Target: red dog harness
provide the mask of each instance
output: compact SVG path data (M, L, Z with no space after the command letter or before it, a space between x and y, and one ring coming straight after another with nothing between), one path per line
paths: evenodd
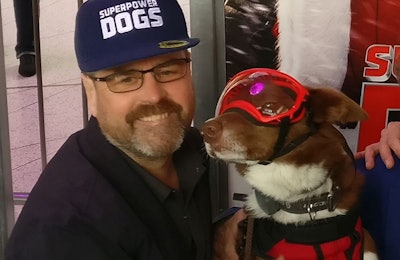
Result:
M268 219L258 219L254 221L253 246L253 252L260 257L267 259L275 259L280 256L284 256L286 260L308 260L312 259L325 260L357 260L362 259L362 230L361 219L357 217L345 215L331 218L335 220L319 220L309 225L304 226L286 225L280 224Z

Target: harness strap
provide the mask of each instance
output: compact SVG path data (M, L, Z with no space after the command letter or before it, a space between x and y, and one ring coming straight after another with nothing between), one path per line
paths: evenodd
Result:
M272 161L274 158L278 157L280 152L282 151L285 141L287 135L289 131L291 125L290 123L290 119L287 117L286 117L281 120L280 127L279 135L274 148L274 152L272 156L268 161Z
M361 222L358 216L358 210L355 209L348 212L348 215L343 215L327 219L317 220L302 226L292 224L284 225L276 222L271 219L254 219L251 217L248 218L248 224L246 232L246 239L244 259L247 260L252 256L256 255L265 257L267 252L274 248L275 245L283 243L281 242L310 246L336 241L348 236L351 240L351 244L343 254L346 255L346 259L352 259L360 254L361 226ZM319 250L314 250L315 253Z
M257 219L254 225L258 231L258 235L261 236L266 233L271 233L275 236L279 234L280 237L276 238L277 239L285 238L286 240L298 243L308 243L306 244L318 243L322 241L331 241L347 235L352 232L359 218L356 210L355 210L346 215L342 215L326 219L316 220L304 225L286 224L287 225L281 224L271 219Z
M300 136L294 140L290 142L285 146L283 146L284 142L285 139L290 127L290 124L288 124L282 121L278 139L274 148L274 152L272 156L265 161L262 161L258 162L259 164L266 165L270 164L273 160L286 154L287 154L293 150L305 141L311 136L315 133L315 126L311 125L310 127L310 131Z
M247 219L247 227L246 231L245 240L244 256L243 260L252 260L253 258L252 250L253 240L254 221L254 218L250 216Z
M275 244L270 250L264 253L265 259L274 259L280 255L284 255L287 259L310 260L308 259L329 260L361 260L363 255L362 248L362 230L361 221L359 218L356 225L350 233L343 237L329 241L321 241L318 243L309 244L301 243L294 243L285 239L282 239Z

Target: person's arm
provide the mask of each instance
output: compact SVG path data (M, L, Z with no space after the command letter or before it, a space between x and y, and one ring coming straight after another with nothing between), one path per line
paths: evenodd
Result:
M242 238L244 234L245 230L242 230L240 223L245 220L247 216L243 209L238 209L232 216L228 216L223 219L218 221L215 225L214 236L213 248L214 254L213 260L223 260L227 259L234 260L239 260L238 250L238 246L240 246Z
M375 165L375 157L379 154L388 169L392 168L394 165L394 160L393 155L400 157L400 122L390 122L386 128L381 131L381 137L379 142L371 144L366 147L364 151L359 152L355 154L355 158L357 159L365 157L365 165L367 169L372 169Z
M12 234L8 243L5 254L5 260L67 260L71 259L76 260L88 260L92 259L101 260L127 260L131 258L123 248L119 245L88 225L84 222L71 220L72 224L68 224L65 226L56 226L52 225L46 226L41 225L31 226L24 228L18 228L18 232ZM160 259L157 251L152 248L145 247L140 249L141 255L137 255L136 259ZM151 243L143 243L143 246L149 245Z
M101 246L96 244L95 239L89 238L86 234L57 228L51 231L49 227L42 230L34 229L33 232L27 232L26 236L20 235L13 238L8 245L5 256L5 260L17 260L21 259L28 260L63 260L72 259L81 260L88 259L113 260L112 256L107 254L106 250Z
M247 216L243 209L238 209L231 217L225 218L217 223L215 229L214 236L213 249L214 253L213 260L240 260L239 251L243 252L244 248L239 248L245 246L243 243L243 238L246 232L246 226L243 222L246 220ZM284 256L279 256L276 260L285 260Z

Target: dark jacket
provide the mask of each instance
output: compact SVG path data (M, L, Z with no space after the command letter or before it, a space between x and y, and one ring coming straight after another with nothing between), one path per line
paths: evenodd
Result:
M84 260L93 259L97 260L108 259L122 260L129 259L169 259L173 260L190 259L188 249L182 246L182 237L173 221L159 200L129 164L120 151L108 142L100 131L96 119L92 118L85 129L72 135L60 149L44 170L26 202L9 239L6 249L6 260L21 259L55 260L62 259ZM211 215L208 176L206 162L201 155L201 139L196 129L190 129L181 148L174 155L174 160L192 164L201 173L191 198L198 208L203 225L197 228L201 233L196 246L197 259L209 259L211 254ZM137 164L137 170L142 170Z

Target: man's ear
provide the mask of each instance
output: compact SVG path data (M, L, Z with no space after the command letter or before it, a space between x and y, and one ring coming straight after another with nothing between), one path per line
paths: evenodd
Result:
M82 73L81 76L81 77L84 87L87 99L88 107L91 114L92 115L95 117L97 116L97 94L96 89L94 85L94 81L92 80L86 75Z

